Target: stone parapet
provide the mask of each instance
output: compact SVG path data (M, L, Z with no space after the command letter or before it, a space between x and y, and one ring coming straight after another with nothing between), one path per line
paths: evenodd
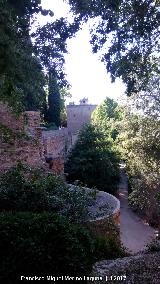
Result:
M93 190L88 188L84 187L84 189L89 195L90 196L95 196L90 198L93 202L88 206L89 216L88 220L86 220L85 225L85 226L89 228L93 235L93 236L98 237L96 236L107 238L108 236L115 235L119 238L120 238L120 232L119 228L120 224L120 203L118 199L112 195L108 193L101 191L96 190L96 194L97 195L93 194ZM77 186L75 186L71 185L72 188Z

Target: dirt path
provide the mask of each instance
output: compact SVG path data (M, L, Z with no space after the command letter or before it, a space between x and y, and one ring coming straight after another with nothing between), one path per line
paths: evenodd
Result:
M139 217L129 208L128 201L128 188L127 177L124 170L123 165L121 167L121 181L119 187L119 197L121 206L120 213L121 211L120 222L120 230L121 240L124 246L129 249L132 253L136 253L146 248L145 247L151 240L155 238L155 230L152 228Z

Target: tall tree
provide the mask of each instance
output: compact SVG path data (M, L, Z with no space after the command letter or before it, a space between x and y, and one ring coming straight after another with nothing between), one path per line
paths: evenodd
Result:
M40 102L43 98L44 93L43 90L44 80L44 76L42 72L42 67L37 57L33 56L33 47L29 33L30 27L30 21L33 14L36 10L36 5L39 6L38 1L13 1L1 0L0 11L1 26L0 31L0 59L1 57L0 66L0 70L1 100L5 100L13 107L17 110L22 109L22 105L26 109L34 107L39 107Z
M65 171L68 175L67 176L68 181L71 182L78 180L89 187L96 187L97 189L105 191L114 194L117 188L117 183L119 179L119 172L118 167L119 159L115 150L112 142L97 126L91 125L86 125L80 132L77 140L74 146L68 156L65 166Z
M31 28L37 15L40 13L44 15L53 15L52 11L42 9L41 0L0 0L0 19L1 23L0 28L0 90L1 100L7 101L16 110L22 109L35 110L43 108L45 103L45 98L44 87L46 83L45 72L49 72L51 68L55 70L58 84L63 86L67 84L63 70L64 59L63 55L66 50L66 39L72 35L77 29L76 24L70 24L63 18L53 21L53 22L42 27L39 26L33 33Z
M57 81L55 71L54 73L51 69L49 72L49 87L48 104L47 120L46 118L47 122L52 123L54 123L58 128L61 124L60 117L60 103L61 105L60 98L60 93Z

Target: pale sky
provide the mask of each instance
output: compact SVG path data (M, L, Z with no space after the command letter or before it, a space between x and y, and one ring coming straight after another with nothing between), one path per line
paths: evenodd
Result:
M89 42L90 38L89 31L89 25L85 24L82 29L78 32L76 36L71 39L67 41L68 52L65 56L65 62L66 60L65 69L66 77L71 86L70 91L73 97L67 101L74 101L75 103L79 103L79 100L84 97L88 97L89 103L94 104L100 104L104 100L106 96L110 97L116 100L124 93L125 87L123 83L117 78L116 83L111 83L110 77L107 73L104 65L99 59L97 54L92 54L91 46ZM70 20L73 18L69 14L69 9L68 5L61 0L42 0L42 4L43 8L53 10L55 16L52 18L48 18L48 21L52 21L56 18L69 16ZM45 23L47 17L41 17L41 23Z

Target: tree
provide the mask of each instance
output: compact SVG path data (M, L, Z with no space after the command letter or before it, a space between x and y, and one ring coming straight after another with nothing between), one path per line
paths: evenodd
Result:
M138 110L146 116L155 119L160 118L160 83L159 76L158 72L157 74L154 73L153 77L150 79L147 90L146 92L140 92L135 96L132 97L130 101L129 99L132 108Z
M129 177L130 193L129 198L131 206L136 210L141 213L143 213L150 223L155 225L159 222L160 210L156 196L156 195L160 190L160 168L159 164L160 158L160 147L159 143L160 135L160 121L152 117L137 114L133 113L126 113L121 123L121 132L118 138L118 144L120 148L122 154L126 161L128 177Z
M0 56L2 60L0 62L0 73L1 95L1 100L7 101L9 104L11 106L18 111L23 107L26 109L31 108L32 110L34 104L36 108L40 106L40 101L43 101L44 95L43 87L44 83L44 76L42 72L42 67L38 59L33 55L33 46L29 34L30 24L29 26L30 19L33 15L36 10L36 5L39 5L37 1L26 1L24 4L24 1L13 1L1 0L0 7L1 24L0 35L1 41Z
M48 110L46 120L49 123L54 123L58 128L61 124L60 119L60 93L59 88L57 82L56 76L54 72L50 70L49 75L49 87L48 104Z
M117 184L119 177L118 164L119 160L116 152L114 148L111 140L97 127L93 125L89 125L83 128L79 134L78 140L69 155L65 165L65 171L68 175L67 176L68 181L71 182L78 180L89 187L96 187L97 189L115 194L117 188Z
M67 97L71 97L71 95L68 87L60 87L57 81L56 73L55 72L50 70L49 75L49 81L48 86L49 84L48 91L48 108L47 106L44 112L44 121L47 123L55 124L57 127L61 126L66 127L67 125L67 116L65 104L65 101Z
M16 1L12 0L0 0L0 17L1 21L0 36L0 80L1 100L6 101L17 111L24 109L29 110L40 110L44 108L46 103L44 88L45 84L47 83L45 73L48 73L51 68L56 74L58 84L60 87L67 85L63 68L64 59L63 55L66 50L66 39L72 35L77 29L76 24L69 24L64 17L42 27L38 27L36 31L32 32L31 28L36 18L37 14L49 15L52 16L54 12L42 9L40 0L20 0Z
M119 122L122 120L123 114L122 110L118 105L118 103L114 101L114 100L107 97L106 98L102 104L96 108L92 115L92 122L100 128L105 134L106 135L112 139L115 140L117 136L119 131L118 126Z
M154 65L158 66L159 62L156 60L159 56L158 54L160 46L159 24L160 16L160 9L159 11L160 2L152 0L128 0L130 1L120 0L113 1L107 0L69 0L72 11L77 15L76 20L84 22L91 18L96 20L91 31L92 38L91 42L93 46L93 52L96 52L101 49L103 54L102 60L106 65L107 70L111 75L112 81L115 81L115 78L120 77L127 86L127 94L130 95L134 93L138 93L140 91L146 91Z

